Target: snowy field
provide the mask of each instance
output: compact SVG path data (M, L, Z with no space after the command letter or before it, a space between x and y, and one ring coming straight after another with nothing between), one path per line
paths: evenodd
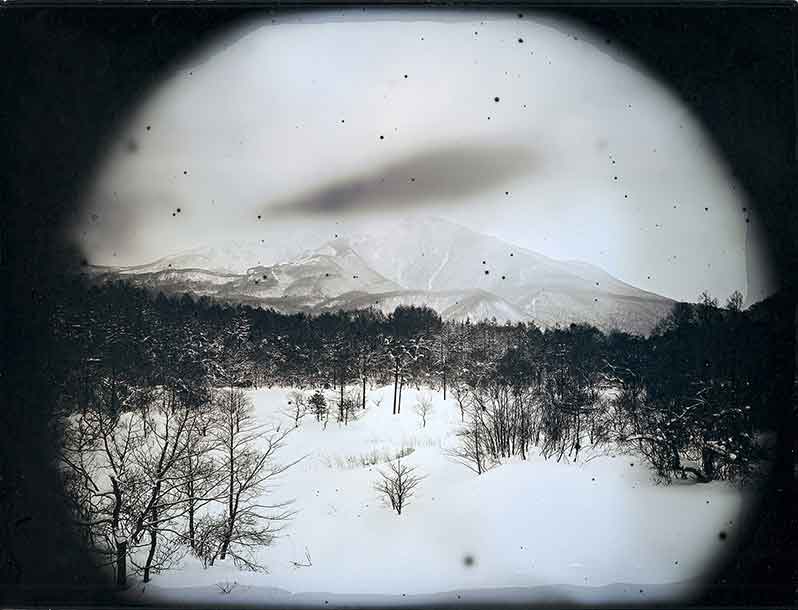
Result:
M263 549L259 558L269 573L242 572L226 560L204 570L200 561L186 556L179 568L156 575L150 584L135 583L128 592L133 600L200 604L360 605L445 602L532 601L631 602L672 601L688 597L713 560L734 544L749 499L741 489L724 482L656 484L645 462L637 456L583 451L577 463L559 463L532 455L528 461L513 459L479 476L447 455L447 448L455 447L461 414L455 401L432 391L405 388L400 416L391 415L392 386L370 390L367 409L347 425L335 423L332 413L326 430L308 414L288 437L277 461L284 462L307 456L284 474L268 502L293 499L296 514L273 545ZM375 490L380 464L370 465L413 449L403 460L425 477L400 517ZM249 391L258 420L294 427L287 410L290 390L274 388ZM424 428L414 409L417 393L432 397L433 409Z

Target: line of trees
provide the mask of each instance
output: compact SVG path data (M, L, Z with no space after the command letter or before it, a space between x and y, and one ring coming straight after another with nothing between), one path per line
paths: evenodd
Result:
M207 563L230 556L243 567L257 567L252 550L271 542L275 527L291 515L287 506L257 504L272 481L285 469L273 460L287 432L262 428L254 421L241 387L271 385L329 391L295 395L291 408L296 427L307 412L325 424L332 415L344 426L366 407L368 384L393 385L392 414L401 415L403 390L407 385L435 387L453 396L462 416L461 444L452 455L479 473L508 456L526 457L534 446L548 459L577 459L584 446L612 443L643 453L663 479L691 476L700 481L746 476L761 456L757 433L769 430L769 305L766 301L744 311L737 293L722 307L706 293L694 304L678 303L648 338L615 331L606 334L585 323L544 330L532 323L499 325L494 321L445 322L429 307L399 306L389 316L372 309L312 316L214 303L205 298L155 296L119 281L86 289L81 285L57 306L53 326L67 375L59 389L64 436L64 465L76 516L91 546L106 549L123 583L128 560L148 578L188 548ZM415 409L424 424L429 408L420 403Z

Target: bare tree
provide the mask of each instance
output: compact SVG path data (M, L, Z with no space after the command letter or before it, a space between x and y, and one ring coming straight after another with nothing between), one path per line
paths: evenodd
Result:
M307 398L303 392L299 390L292 390L288 396L288 406L285 412L288 415L294 420L295 428L299 427L302 418L304 418L309 412L309 406Z
M224 473L214 456L218 447L215 438L207 432L213 421L214 413L209 409L204 409L197 414L199 425L194 427L189 440L189 446L183 459L178 462L175 475L182 481L182 492L187 520L188 520L186 538L191 549L198 556L197 537L197 526L198 516L203 508L213 502L220 501L224 492Z
M147 410L155 415L144 417L139 409L113 414L99 408L90 408L68 419L62 456L64 466L72 472L73 495L78 505L76 512L78 524L86 528L93 545L110 558L109 563L115 566L118 587L126 584L128 560L143 573L144 582L149 581L152 570L165 569L176 561L184 533L175 529L174 524L185 516L188 509L185 499L185 478L181 473L181 466L189 458L199 426L199 411L184 407L174 400L174 393L164 388L154 405ZM146 551L146 559L143 564L134 563L133 559L139 551Z
M61 457L66 471L71 473L67 480L70 486L68 492L74 503L75 520L84 530L93 550L97 550L103 557L100 563L115 567L117 586L122 587L126 585L130 535L128 512L128 497L137 495L142 489L130 462L133 449L145 441L141 419L130 414L111 414L103 409L87 408L82 413L67 420Z
M422 427L426 427L427 417L431 414L433 409L432 400L429 395L422 395L417 397L417 402L415 406L415 411L422 421Z
M480 475L494 465L495 461L487 449L486 436L487 438L486 426L481 408L475 405L471 405L465 410L468 418L466 425L457 433L459 444L447 452L452 459L464 465L477 474Z
M289 509L290 503L261 504L260 497L269 491L274 480L300 460L283 465L274 463L274 456L282 446L288 432L258 424L253 417L251 403L240 390L226 390L219 401L218 416L214 432L219 443L222 465L226 478L226 521L218 556L223 561L229 554L240 568L257 570L261 568L251 556L254 549L271 544L284 521L288 520L294 513Z
M167 388L162 391L163 396L156 406L156 417L145 422L145 428L149 430L146 442L135 447L132 457L143 492L129 497L129 511L133 522L130 540L138 545L146 533L148 540L146 562L141 567L144 582L149 582L152 571L169 568L178 553L177 543L182 541L184 533L174 528L174 524L196 506L196 497L192 498L193 502L185 502L186 481L181 474L181 466L194 459L192 452L201 448L195 442L202 429L201 410L185 406L176 401L174 392ZM164 547L159 549L160 542L166 543ZM201 453L196 459L202 460Z
M459 385L454 387L454 395L461 413L461 422L465 421L466 408L468 407L470 399L470 391L468 387L464 385Z
M401 458L397 458L396 462L390 462L387 471L380 470L381 479L376 485L376 490L385 495L391 503L391 507L400 515L414 494L416 488L424 477L415 474L416 469L401 462Z

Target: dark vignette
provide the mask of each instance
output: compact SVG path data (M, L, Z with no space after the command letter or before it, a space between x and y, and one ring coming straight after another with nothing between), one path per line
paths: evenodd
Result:
M61 374L59 360L49 340L49 317L62 289L77 280L69 273L80 265L82 254L65 239L63 229L78 211L77 200L96 160L102 156L106 138L167 68L228 26L263 12L263 7L223 6L101 8L97 7L25 7L0 5L0 50L4 65L0 82L0 195L3 205L0 259L4 281L2 399L0 414L0 603L91 605L114 603L114 595L76 543L66 517L51 452L58 434L50 424L53 381ZM768 231L772 256L783 287L776 301L779 314L771 330L776 346L771 361L774 413L780 423L780 450L774 474L747 535L703 595L701 605L795 605L798 498L795 483L795 404L794 400L796 308L798 289L798 209L793 200L797 185L796 161L795 11L787 4L733 7L621 6L564 6L550 14L571 17L597 30L607 44L623 45L666 81L707 126L757 208ZM512 4L505 7L522 12L533 6Z

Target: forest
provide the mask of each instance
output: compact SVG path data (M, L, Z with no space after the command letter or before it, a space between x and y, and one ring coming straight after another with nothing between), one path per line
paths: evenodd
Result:
M288 502L263 502L274 480L296 463L278 459L291 429L257 423L245 390L276 386L296 389L286 407L297 428L304 417L345 427L367 408L387 409L398 419L411 408L426 426L425 404L402 405L406 387L429 388L453 399L459 410L458 444L449 457L480 475L510 458L526 459L534 449L547 460L571 463L585 447L611 446L643 456L662 485L681 478L701 483L722 479L743 483L757 479L768 459L773 422L770 409L770 307L767 300L744 310L739 292L722 304L704 292L695 304L678 302L647 338L615 330L606 334L587 324L541 329L533 323L500 325L493 321L446 322L428 307L399 306L389 315L370 309L312 316L215 303L205 297L156 295L119 281L85 288L78 280L60 297L52 320L59 373L58 425L63 427L62 472L77 525L86 541L115 572L117 585L125 586L129 571L142 575L145 583L188 551L208 565L230 557L242 569L260 569L252 550L269 545L295 509ZM398 461L383 477L380 488L399 512L418 480ZM392 402L376 406L366 404L370 389L390 385Z

